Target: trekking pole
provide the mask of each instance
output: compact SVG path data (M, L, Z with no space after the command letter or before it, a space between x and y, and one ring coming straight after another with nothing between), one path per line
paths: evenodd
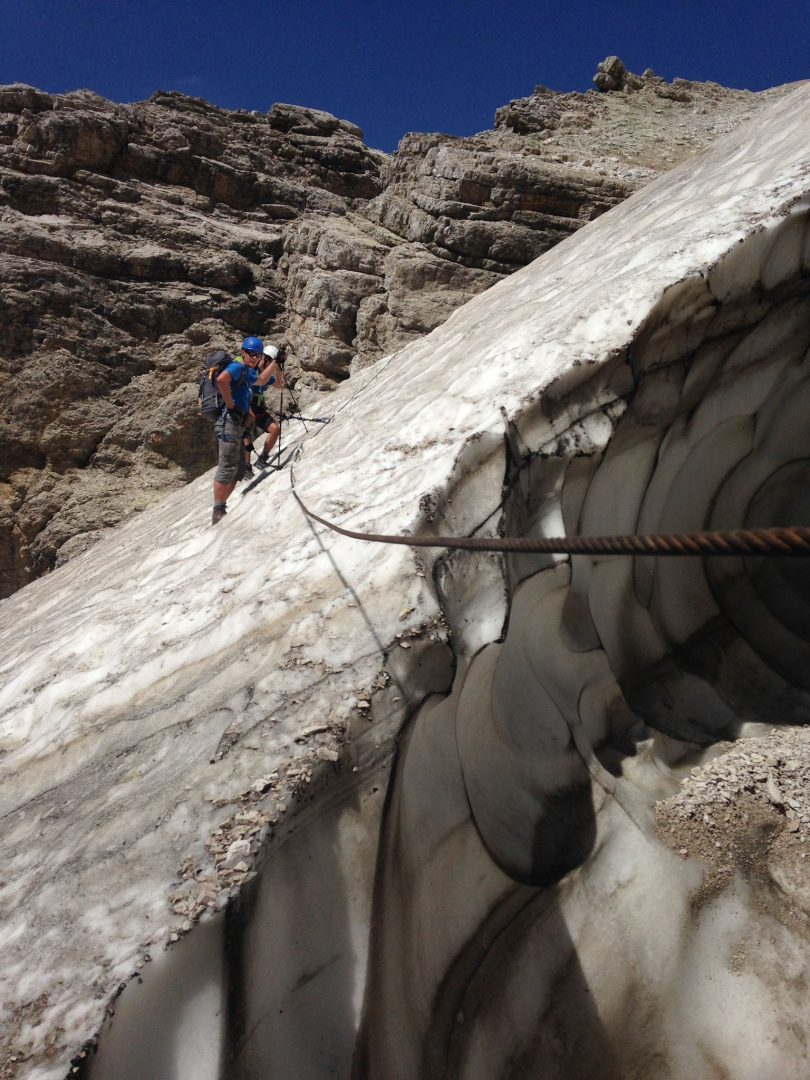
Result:
M279 431L277 455L277 468L281 467L282 432L283 429L283 373L280 388L279 420Z
M287 388L294 408L299 415L294 418L298 419L304 424L304 428L308 433L308 429L306 423L306 419L300 415L300 407L290 387Z

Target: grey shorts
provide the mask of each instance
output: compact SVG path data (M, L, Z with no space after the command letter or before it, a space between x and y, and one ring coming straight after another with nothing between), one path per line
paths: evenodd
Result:
M214 479L218 483L229 485L236 482L240 461L243 457L242 448L242 435L244 431L244 423L236 423L227 412L224 417L216 422L214 429L217 436L219 453L218 464Z

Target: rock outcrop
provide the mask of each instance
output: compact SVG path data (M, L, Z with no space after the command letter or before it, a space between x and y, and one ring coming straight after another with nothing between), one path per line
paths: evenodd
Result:
M53 565L56 555L73 536L90 538L209 465L212 451L210 430L197 417L192 378L210 344L236 345L246 327L278 334L286 324L284 280L277 266L284 253L285 225L305 213L335 215L379 192L382 155L363 146L357 127L316 111L275 105L265 116L226 112L177 94L159 94L139 106L116 106L84 91L53 97L22 86L0 90L0 273L3 317L0 448L4 497L0 505L3 593Z
M204 520L211 476L203 476L108 534L91 550L2 603L0 614L1 1017L6 1073L17 1080L62 1080L69 1068L91 1080L235 1080L256 1075L294 1080L498 1080L537 1073L555 1080L806 1076L810 1070L806 987L810 971L810 896L806 734L810 716L810 589L805 560L502 556L360 543L304 520L283 475L247 493L215 530ZM359 531L424 535L585 535L807 523L810 361L810 179L804 118L810 101L808 85L702 156L672 171L451 315L440 328L336 388L334 423L303 438L295 491L317 512Z
M194 379L209 348L235 346L245 331L286 338L303 399L440 325L457 307L552 246L773 98L696 83L666 97L666 85L652 77L633 93L558 94L542 89L497 111L495 130L468 139L409 134L392 158L364 146L358 127L317 110L276 104L265 114L225 111L177 93L160 93L137 105L114 105L87 91L52 96L22 85L0 89L0 507L0 596L7 594L95 540L109 527L208 468L214 454L209 430L197 419Z

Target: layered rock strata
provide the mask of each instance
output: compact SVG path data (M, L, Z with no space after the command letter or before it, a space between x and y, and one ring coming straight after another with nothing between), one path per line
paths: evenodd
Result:
M440 135L409 135L392 158L364 146L357 126L315 110L276 104L265 114L228 112L172 92L135 105L115 105L85 91L52 96L22 85L0 90L0 306L4 329L0 346L0 596L81 550L114 524L209 467L213 451L209 430L197 420L194 381L207 350L235 346L246 331L288 340L300 395L333 386L347 374L435 328L458 307L625 197L652 176L699 149L774 96L680 82L675 93L651 76L638 91L562 95L543 89L498 111L495 130L466 140Z
M364 147L357 127L310 110L276 106L265 116L226 112L177 94L159 94L139 106L117 106L84 91L53 97L25 87L10 87L0 92L0 233L3 324L0 447L4 493L2 504L3 592L7 592L53 564L55 555L73 536L95 534L206 468L213 454L210 430L197 419L193 378L208 347L218 342L234 348L246 328L272 333L286 324L284 286L277 265L284 252L285 224L304 213L345 213L347 205L378 193L381 155Z

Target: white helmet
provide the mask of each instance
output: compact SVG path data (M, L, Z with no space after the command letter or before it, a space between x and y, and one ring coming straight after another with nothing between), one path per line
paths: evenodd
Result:
M279 354L278 348L273 345L266 345L263 351L265 356L269 357L272 360L276 360Z

